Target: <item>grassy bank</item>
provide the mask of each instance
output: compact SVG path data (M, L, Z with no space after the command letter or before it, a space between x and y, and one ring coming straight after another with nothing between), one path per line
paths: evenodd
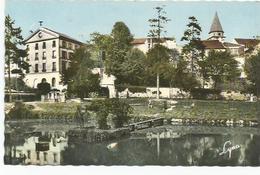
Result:
M158 113L162 116L172 118L186 118L209 119L227 119L232 118L234 119L257 120L260 109L260 103L257 104L255 101L254 103L239 101L222 101L200 100L178 100L178 103L172 106L176 106L170 111L164 111L164 109L156 107L150 108L146 105L142 105L134 106L134 111L133 116L147 116L154 115ZM171 106L167 104L168 108Z
M257 120L260 109L260 103L253 102L253 103L241 101L223 101L201 100L178 100L178 103L173 105L176 106L170 111L165 111L161 105L153 105L153 108L148 108L148 99L124 99L132 106L133 110L132 116L138 118L148 118L158 114L162 117L173 118L186 118L209 119L230 119ZM77 109L80 104L75 102L65 103L45 103L36 102L32 103L25 103L32 111L37 114L36 116L58 117L61 116L69 117L73 117ZM172 106L168 104L167 107Z

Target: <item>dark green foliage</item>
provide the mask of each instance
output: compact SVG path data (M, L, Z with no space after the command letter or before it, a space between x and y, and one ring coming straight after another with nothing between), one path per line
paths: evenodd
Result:
M176 67L173 81L174 83L174 87L177 87L185 91L190 91L190 90L199 86L199 83L193 75L187 69L187 61L186 61L181 58L178 63L177 68Z
M195 89L191 89L190 94L191 92L191 96L195 99L219 99L220 97L221 90L211 89L197 88L193 88Z
M257 51L259 52L255 55L253 55L247 59L246 60L245 67L245 71L247 75L247 77L251 82L252 83L250 87L251 91L259 97L260 93L260 51Z
M23 71L24 69L27 73L29 69L29 65L28 63L24 61L24 59L27 55L27 50L21 49L22 48L20 47L24 45L23 40L23 38L21 34L22 31L20 27L16 28L15 26L14 28L15 21L11 19L9 15L5 17L5 64L7 65L8 81L9 83L7 84L9 93L11 93L11 64L13 64L17 65L18 69L13 72L23 76ZM12 101L12 97L10 94L9 99L10 103Z
M94 74L92 73L92 69L94 66L94 62L90 58L90 54L87 47L82 47L78 49L77 49L72 56L71 61L70 67L66 70L63 73L63 82L68 85L68 93L71 94L75 94L79 97L81 98L88 97L89 92L97 92L99 88L100 80L99 74Z
M38 84L37 87L37 93L40 95L46 95L50 92L51 88L50 84L46 82L42 82Z
M114 115L113 119L113 123L114 123L116 128L124 126L122 125L126 123L127 123L129 119L129 113L133 112L132 111L132 109L129 104L122 100L115 98L117 99L112 99L96 100L92 101L92 103L91 104L86 106L86 108L87 110L96 112L99 128L103 129L107 129L108 128L107 123L107 118L109 114L110 114Z
M125 70L123 69L122 64L126 61L127 57L127 53L131 48L131 42L133 39L133 37L128 27L122 22L116 22L114 26L113 27L111 34L112 40L110 44L107 49L105 63L106 73L109 75L113 75L117 78L115 83L118 84L124 83L126 80L124 73Z
M126 83L133 85L142 85L144 82L145 70L145 66L144 61L145 63L146 56L143 52L138 49L131 49L127 52L126 59L121 65L123 70L124 70L123 75Z
M36 118L39 116L37 115L36 114L32 112L32 107L28 106L27 107L24 103L20 102L15 102L15 105L14 106L7 115L8 118L13 119L23 119Z
M119 92L120 92L124 91L127 87L129 91L133 93L140 92L146 92L146 87L144 86L138 86L124 85L120 85L116 86L116 87Z
M19 91L34 92L35 92L35 89L33 89L30 87L28 87L22 79L22 77L17 78L13 77L11 77L11 84L10 82L11 89L13 89ZM8 78L5 78L5 83L8 84L9 84L9 82Z
M231 52L225 51L218 51L212 50L212 52L211 50L206 58L207 73L209 77L213 80L215 89L217 88L219 84L223 83L225 81L232 81L238 78L240 74L240 72L238 68L238 63L230 53Z
M182 52L182 54L185 59L185 60L189 62L189 70L192 74L193 75L198 74L200 70L199 63L198 63L204 56L204 48L200 39L200 35L202 30L198 21L194 16L190 16L192 17L189 17L189 22L187 25L188 28L185 31L182 38L181 37L181 41L185 41L187 42L184 46Z

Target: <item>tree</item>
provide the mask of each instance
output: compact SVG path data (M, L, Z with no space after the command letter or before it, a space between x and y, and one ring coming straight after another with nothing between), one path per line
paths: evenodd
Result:
M181 37L181 41L185 41L187 42L184 46L182 51L182 55L190 62L189 67L193 76L197 73L198 73L199 69L198 61L204 57L204 48L200 39L200 34L202 30L199 24L197 19L193 16L192 16L188 18L189 20L189 24L187 24L187 28L188 27L184 32L184 34L182 38Z
M130 50L131 46L131 42L133 39L133 37L128 27L122 22L116 22L113 28L111 33L112 41L107 50L105 64L105 70L108 75L113 75L117 78L115 83L117 84L121 84L125 82L127 80L124 76L124 70L121 65L123 64L126 59L127 52Z
M50 92L51 88L50 84L46 82L47 81L43 79L43 81L41 83L37 84L37 90L39 95L46 95Z
M238 63L234 58L229 51L218 51L212 50L212 52L211 50L206 58L206 63L209 77L213 80L214 84L214 89L216 89L220 83L224 83L222 82L226 80L228 81L231 81L239 77L240 73L239 69L238 68Z
M193 75L187 69L188 62L181 57L180 56L179 62L178 60L177 66L174 72L173 79L175 87L177 87L181 89L182 90L186 91L190 91L194 88L200 85L199 84L199 83Z
M83 98L88 96L89 92L94 92L98 90L100 82L99 75L97 74L92 73L92 69L94 66L94 62L90 58L90 54L86 47L83 46L76 50L72 56L71 61L70 67L66 70L64 71L63 76L63 82L68 85L68 92L73 94L77 94L78 97Z
M157 39L156 41L158 45L160 44L161 40L161 36L163 32L167 32L165 31L165 27L164 25L171 20L166 17L166 13L163 7L156 6L155 9L157 13L157 17L155 18L149 19L148 21L150 24L151 29L150 30L148 36L152 38L153 39ZM157 94L157 99L159 99L159 94L160 78L160 74L159 70L156 74ZM159 50L160 52L160 49L156 50L158 51L157 55L157 59L161 59L159 57L161 56Z
M170 64L171 54L171 50L164 46L159 44L156 44L154 47L147 52L147 57L145 63L145 67L146 77L149 81L150 76L153 77L157 76L157 80L158 80L158 76L160 76L162 80L162 78L167 78L166 72L170 69L173 65ZM160 53L160 55L158 58L158 53ZM157 85L157 89L158 91L158 87ZM158 86L158 83L157 84ZM158 99L158 96L157 97Z
M22 31L20 27L14 27L15 21L11 19L9 15L5 17L5 50L6 48L5 55L5 63L7 67L8 77L8 82L9 102L13 101L12 100L11 91L11 64L13 64L17 65L18 69L19 70L13 70L13 73L16 73L22 75L24 70L27 71L29 70L29 65L28 63L24 61L24 59L27 55L27 51L28 50L20 48L24 45L23 40L23 38L21 34Z
M90 40L88 43L89 48L91 53L91 56L92 60L95 60L99 63L95 66L102 68L104 68L104 61L106 60L106 56L111 46L112 42L112 38L110 35L106 35L95 32L91 34L90 35L91 39Z
M245 71L248 79L251 81L252 85L252 87L251 87L255 95L256 94L259 98L260 90L260 58L260 51L257 51L259 52L255 55L250 56L247 60L246 58L245 69Z
M144 81L144 73L145 67L144 63L146 58L146 56L143 52L138 49L135 48L128 51L126 55L126 60L121 64L123 71L124 69L123 75L127 81L126 83L132 85L143 85Z

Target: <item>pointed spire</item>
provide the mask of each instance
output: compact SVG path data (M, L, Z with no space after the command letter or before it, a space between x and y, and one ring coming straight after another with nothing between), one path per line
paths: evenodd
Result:
M223 30L220 22L219 19L217 12L216 12L211 26L209 34L215 32L223 32L224 34L224 31Z

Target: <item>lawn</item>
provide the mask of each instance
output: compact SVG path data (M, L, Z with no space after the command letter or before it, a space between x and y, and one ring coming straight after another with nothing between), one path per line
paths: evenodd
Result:
M257 112L259 115L260 109L260 103L253 103L241 101L223 101L201 100L178 100L178 103L173 106L175 106L172 111L168 111L164 112L163 108L154 107L149 109L146 104L137 106L133 105L134 110L133 111L133 116L150 116L159 113L161 116L169 118L189 118L206 119L204 118L211 119L227 119L231 118L236 119L248 119L257 120ZM194 106L192 107L193 102ZM170 107L170 105L167 106Z
M153 105L153 108L148 108L148 99L140 99L137 98L133 99L123 99L131 105L133 109L132 117L139 118L145 118L154 117L155 114L159 114L159 116L169 118L186 118L209 119L232 119L256 120L260 112L260 103L253 102L235 101L224 101L202 100L177 100L178 103L174 105L175 107L170 111L165 111L161 105ZM71 102L69 103L36 103L34 106L34 111L40 114L48 115L53 116L64 116L62 115L70 116L74 116L78 105L81 105L78 103ZM168 108L171 106L167 103Z

